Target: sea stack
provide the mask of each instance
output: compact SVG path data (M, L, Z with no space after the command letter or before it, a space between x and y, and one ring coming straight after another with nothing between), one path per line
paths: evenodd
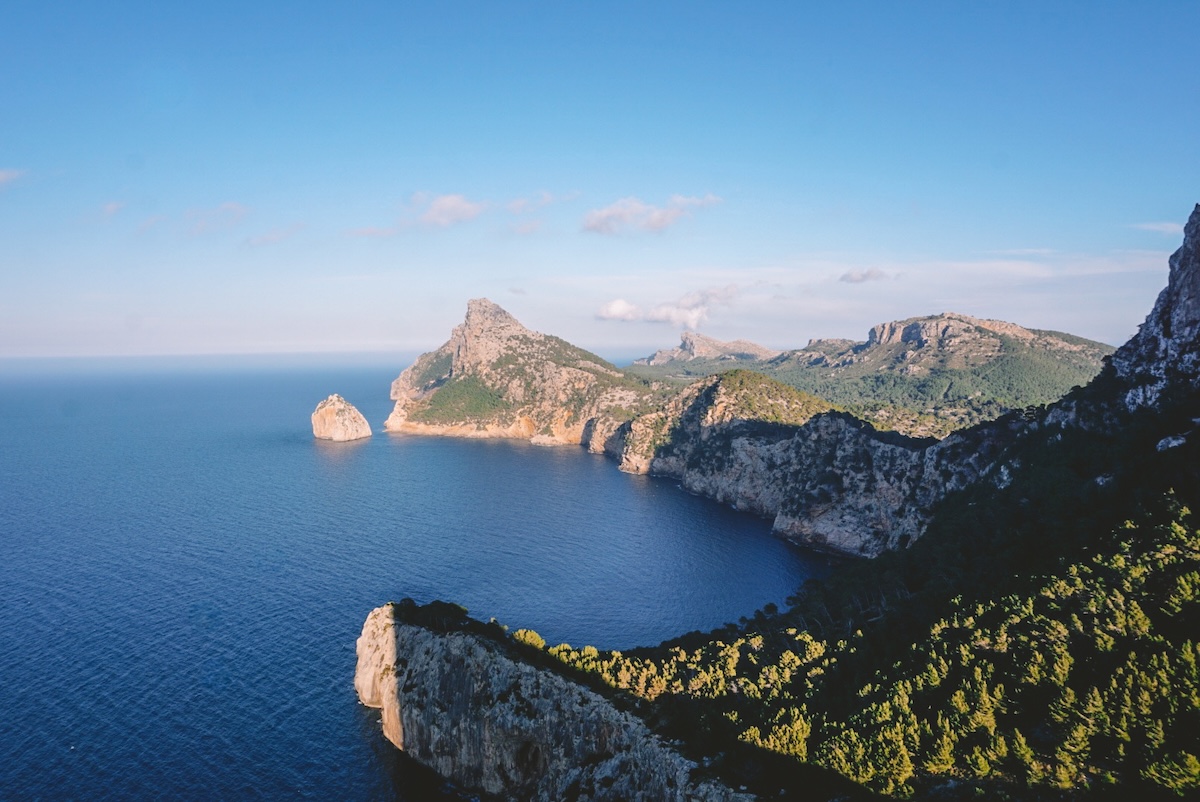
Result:
M318 404L311 417L314 436L319 439L325 439L337 442L350 441L370 437L372 433L369 425L364 417L357 409L338 394L333 394Z

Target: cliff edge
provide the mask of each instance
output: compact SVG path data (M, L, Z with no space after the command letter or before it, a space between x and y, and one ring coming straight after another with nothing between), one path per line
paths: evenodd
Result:
M671 802L747 802L754 798L716 783L691 776L698 767L670 748L639 719L614 707L606 698L566 678L521 661L513 644L484 637L470 629L484 626L466 619L462 609L436 602L422 609L409 600L376 608L368 615L357 643L356 690L363 705L382 709L384 736L407 754L463 788L509 799L536 800L639 800ZM419 618L436 623L434 627L413 622Z

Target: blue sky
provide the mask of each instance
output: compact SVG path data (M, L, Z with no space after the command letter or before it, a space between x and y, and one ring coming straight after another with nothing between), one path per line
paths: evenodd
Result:
M682 327L781 347L801 347L810 337L863 337L876 322L952 310L1121 343L1137 328L1166 279L1167 260L1200 193L1200 73L1194 65L1200 5L1193 3L582 3L194 4L14 3L6 5L0 52L0 356L406 351L438 345L475 297L491 297L528 325L609 354L632 354L675 343Z

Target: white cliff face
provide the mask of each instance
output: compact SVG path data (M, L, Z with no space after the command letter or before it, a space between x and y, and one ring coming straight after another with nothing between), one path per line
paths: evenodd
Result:
M318 404L312 415L313 435L319 439L326 439L338 442L350 441L370 437L372 433L369 425L364 416L352 405L339 395L333 394Z
M618 710L605 698L551 671L517 660L503 645L466 631L437 632L396 619L396 606L388 604L370 612L357 643L356 689L363 704L382 708L385 736L409 755L464 788L515 800L651 800L669 802L753 799L714 783L692 781L690 774L697 766L668 747L635 716Z

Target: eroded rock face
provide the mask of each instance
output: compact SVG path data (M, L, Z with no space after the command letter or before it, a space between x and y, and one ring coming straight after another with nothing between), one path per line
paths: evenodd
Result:
M312 415L313 435L319 439L326 439L338 442L350 441L370 437L372 433L369 425L365 418L357 409L338 394L333 394L318 404Z
M1130 385L1125 395L1126 406L1131 410L1156 404L1164 391L1173 384L1182 388L1195 389L1200 387L1200 203L1194 209L1185 227L1183 245L1170 257L1168 283L1160 293L1152 310L1135 335L1112 356L1112 364L1118 376Z
M374 609L368 616L357 644L356 690L364 705L382 708L384 735L410 756L464 788L508 799L537 800L648 800L712 802L753 799L711 782L693 782L691 772L697 766L668 747L635 716L615 709L605 698L555 673L519 661L500 644L466 631L438 632L397 619L394 604Z
M774 532L799 544L851 556L873 556L905 545L923 535L935 502L991 473L1014 428L1026 425L1012 418L951 435L943 440L919 439L877 430L850 415L830 411L827 404L772 382L761 381L752 396L728 390L729 375L697 381L659 413L634 419L619 442L621 470L634 473L647 473L674 478L687 490L772 519ZM744 415L753 407L757 420Z

